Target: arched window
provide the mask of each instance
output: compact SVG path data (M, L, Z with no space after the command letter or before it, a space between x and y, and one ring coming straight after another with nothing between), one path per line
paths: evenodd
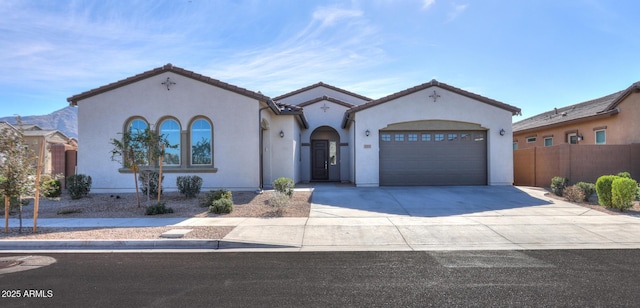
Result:
M210 122L204 119L200 118L192 122L190 129L191 143L191 165L212 165L212 126Z
M128 127L127 127L130 132L134 134L138 132L142 132L146 129L148 128L148 123L144 120L140 118L134 118L134 119L130 121Z
M172 119L167 119L162 121L160 125L160 129L159 133L167 140L169 144L173 146L178 146L175 148L165 148L165 154L163 160L163 165L168 166L179 166L181 163L180 155L181 151L180 137L181 137L180 125L176 120Z

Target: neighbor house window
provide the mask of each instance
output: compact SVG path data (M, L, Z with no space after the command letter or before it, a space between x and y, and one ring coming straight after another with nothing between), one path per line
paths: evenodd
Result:
M174 148L165 148L165 154L163 160L163 165L170 166L179 166L181 161L180 157L181 149L180 141L181 135L180 125L176 120L172 119L167 119L161 123L159 132L168 142L172 146L178 146Z
M381 140L384 141L391 141L391 134L386 133L382 133L381 136Z
M195 120L191 125L190 129L191 161L191 165L212 165L212 125L206 120L201 118Z
M572 133L567 135L567 142L571 144L577 144L578 142L578 138L577 133Z
M606 144L606 131L604 130L599 130L595 132L595 143L598 144Z
M537 139L536 137L528 137L527 139L526 137L526 142L529 143L534 143L538 140Z
M552 146L553 144L553 138L551 137L546 137L548 138L544 138L544 145L545 147Z
M453 141L457 140L458 136L458 134L453 133L449 133L448 136L448 141Z
M424 132L421 136L422 141L431 141L431 134L425 133Z
M442 133L438 133L434 134L434 137L435 141L443 141L444 139L444 134Z
M513 142L513 150L517 150L518 148L518 142Z
M404 134L402 133L396 133L395 136L395 141L404 141Z
M410 133L407 135L408 141L418 141L418 134L416 133Z

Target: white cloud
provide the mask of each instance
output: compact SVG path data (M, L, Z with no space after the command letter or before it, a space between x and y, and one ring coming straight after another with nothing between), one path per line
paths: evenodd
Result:
M361 17L363 13L359 10L355 10L343 9L335 7L320 7L315 10L313 14L313 19L321 22L322 27L328 26L332 26L342 19L348 19Z
M423 2L422 9L428 10L426 9L428 9L433 5L435 4L436 0L423 0Z
M450 22L454 20L468 8L468 4L454 4L453 7L452 11L449 12L447 16L447 22Z

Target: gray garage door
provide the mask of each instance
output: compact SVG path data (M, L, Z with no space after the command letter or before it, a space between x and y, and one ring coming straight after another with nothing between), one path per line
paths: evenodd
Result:
M486 131L380 131L380 185L487 185L487 158Z

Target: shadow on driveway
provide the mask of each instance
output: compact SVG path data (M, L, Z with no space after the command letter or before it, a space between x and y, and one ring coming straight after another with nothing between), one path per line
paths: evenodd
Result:
M552 203L534 197L512 186L436 186L414 187L376 187L368 188L346 187L327 185L316 185L312 197L312 211L319 213L335 214L337 216L356 216L360 212L364 214L373 212L381 214L432 217L470 214L509 209L548 205Z

